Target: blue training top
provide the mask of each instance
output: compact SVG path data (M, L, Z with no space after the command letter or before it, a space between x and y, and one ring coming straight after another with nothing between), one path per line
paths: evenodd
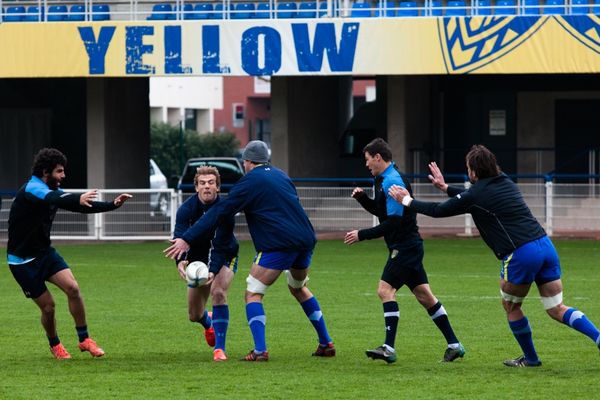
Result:
M238 181L232 188L227 197L210 208L211 209L181 236L188 243L192 243L202 237L206 237L222 221L239 212L244 211L249 230L257 252L266 251L303 251L312 250L317 242L313 227L300 203L295 187L289 177L279 169L267 164L263 164L256 167Z

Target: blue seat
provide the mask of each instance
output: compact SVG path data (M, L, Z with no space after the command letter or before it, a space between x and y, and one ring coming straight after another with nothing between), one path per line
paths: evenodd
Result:
M397 15L400 16L418 16L419 14L419 10L418 10L416 1L401 1L399 4L399 9Z
M178 19L187 20L193 19L194 7L191 3L187 3L182 5L184 6L182 7L178 7L177 5L173 6L174 18L174 19Z
M157 4L154 4L152 8L151 16L148 16L147 20L171 20L175 19L175 14L171 5L167 3L161 3Z
M64 21L68 20L68 10L66 5L53 5L48 7L47 14L47 21L54 22Z
M283 3L278 3L277 6L276 18L283 19L295 18L297 11L297 4L294 2L281 2Z
M395 2L393 1L388 0L384 1L381 1L377 4L379 8L375 10L375 13L374 13L376 17L380 16L381 13L382 16L391 17L395 17L397 12L396 9L397 7Z
M68 21L84 21L85 19L85 6L81 4L73 4L69 9Z
M523 0L522 3L523 11L522 9L522 14L525 15L538 15L540 14L540 10L539 5L540 5L539 0Z
M431 6L431 15L434 16L441 16L443 13L443 9L441 1L437 0L433 0L430 2Z
M92 6L92 20L95 21L103 21L110 20L110 9L109 5L105 4L95 4L93 5Z
M296 18L316 18L317 14L317 6L316 2L301 2L299 6L299 10L297 14L296 13Z
M271 18L270 8L270 4L265 2L262 2L257 4L255 13L254 14L254 18L257 19L267 19Z
M26 14L23 18L22 20L25 21L30 22L34 22L43 21L44 19L44 10L43 6L40 10L40 7L36 6L28 6L27 9Z
M466 4L464 0L452 0L447 2L446 12L446 16L464 16L467 14L466 9Z
M572 0L572 14L580 15L584 14L588 14L590 9L589 5L588 0Z
M198 3L193 6L194 13L190 15L190 19L201 20L210 19L212 15L214 8L212 3Z
M318 9L318 15L319 19L321 17L327 16L327 1L322 0L319 4Z
M543 13L546 14L565 14L565 7L564 0L546 0L545 6L543 9Z
M214 7L214 11L212 15L211 14L211 19L224 19L225 10L223 6L223 3L217 3Z
M491 3L490 0L477 0L477 14L485 16L493 14L492 13Z
M600 0L595 0L595 5L590 8L592 8L592 12L593 14L600 15Z
M371 17L371 6L369 3L361 2L356 2L352 4L351 15L351 17L356 18L362 18Z
M495 14L498 15L515 15L516 13L515 0L498 0L496 3Z
M234 10L231 14L231 19L247 19L254 18L255 10L255 3L237 3Z
M26 16L26 10L24 6L9 6L11 7L7 7L6 12L3 18L3 22L19 22L24 20Z

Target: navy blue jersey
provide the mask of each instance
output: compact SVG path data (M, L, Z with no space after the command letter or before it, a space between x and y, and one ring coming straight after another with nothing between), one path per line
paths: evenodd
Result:
M209 265L210 272L217 273L223 265L212 265L215 263L209 263L209 258L230 260L237 256L239 248L238 242L233 233L235 223L233 215L228 218L223 219L216 229L208 235L210 238L206 240L196 240L188 243L191 247L185 258L190 261L201 261ZM193 195L184 202L179 208L177 212L174 234L174 238L181 238L184 233L192 226L212 207L222 201L219 195L212 204L205 204L201 202L197 195ZM217 254L223 257L213 257Z
M546 232L532 214L516 184L506 174L501 174L495 177L480 179L467 190L463 188L449 186L447 192L452 198L442 203L431 203L414 200L409 207L417 212L436 218L452 216L467 213L471 214L482 238L498 259L502 259L520 246L544 236Z
M384 236L388 248L400 250L407 247L413 247L416 242L421 242L422 240L418 232L418 228L416 220L416 213L409 208L406 208L394 200L388 193L389 188L393 185L397 185L405 188L412 194L412 190L410 184L406 178L402 176L396 168L395 164L391 163L381 174L375 177L374 188L374 199L371 199L364 194L357 199L360 204L369 212L378 217L380 224L374 227L360 230L358 233L359 240L372 239Z
M19 189L12 204L9 216L8 227L9 239L8 237L7 251L9 258L14 257L24 259L36 257L47 251L51 244L50 235L52 224L58 208L81 213L95 213L113 210L118 207L112 202L92 202L92 207L79 205L81 194L67 193L59 189L51 190L44 181L36 176L32 176L29 182Z
M299 200L296 189L291 180L284 172L270 165L259 165L249 172L234 185L229 193L228 197L212 207L207 213L181 236L189 244L200 238L205 237L224 219L229 218L239 212L244 211L249 230L257 252L266 251L297 251L312 250L317 242L314 230Z

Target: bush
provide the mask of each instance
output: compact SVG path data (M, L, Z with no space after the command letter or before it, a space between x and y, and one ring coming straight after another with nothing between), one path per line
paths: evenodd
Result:
M170 186L173 188L176 183L174 177L180 175L185 163L187 159L194 157L204 157L235 156L240 146L239 140L231 132L198 134L198 132L191 130L185 130L183 133L183 150L181 146L180 130L178 126L174 126L164 123L152 123L151 130L150 156L158 165L169 180Z

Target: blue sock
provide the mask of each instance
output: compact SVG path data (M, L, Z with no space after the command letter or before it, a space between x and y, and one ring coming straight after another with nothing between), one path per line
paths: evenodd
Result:
M213 310L212 321L215 332L216 340L215 349L220 349L225 350L226 339L226 335L228 327L229 319L229 309L227 304L222 305L214 305Z
M208 316L208 312L205 310L202 316L199 320L198 322L206 329L209 329L212 325L212 321L210 317Z
M584 334L592 339L596 344L596 345L600 346L600 332L594 324L587 318L585 314L578 310L574 308L569 308L563 316L563 323Z
M538 363L539 359L534 346L532 338L532 333L527 317L523 317L522 319L515 321L509 321L509 325L512 332L519 344L527 361L534 364Z
M302 308L314 327L318 335L319 341L320 344L325 345L332 342L331 338L328 333L324 319L318 302L314 296L309 299L301 303Z
M50 347L53 347L59 344L60 344L60 340L58 336L53 337L49 337L47 336L49 343Z
M267 350L265 333L266 327L266 316L264 312L263 304L259 302L252 302L247 304L246 305L246 314L248 322L253 338L255 345L255 352L260 353Z
M76 329L77 333L79 342L82 342L89 337L88 331L87 329L87 325L85 325L83 326L77 327L76 325Z
M385 328L385 344L393 349L395 346L395 341L399 319L400 314L398 305L396 301L391 301L383 303L384 316Z
M460 343L456 336L452 328L448 318L447 313L441 302L438 301L435 305L428 309L427 311L433 321L444 336L448 344L455 344Z

